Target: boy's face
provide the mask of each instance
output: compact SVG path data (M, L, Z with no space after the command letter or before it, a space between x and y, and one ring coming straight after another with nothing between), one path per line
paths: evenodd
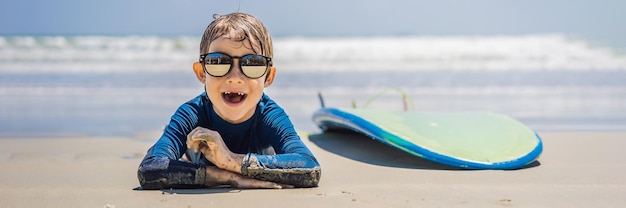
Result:
M251 118L262 95L264 87L269 86L273 80L275 68L273 66L269 72L257 79L252 79L245 76L241 71L239 64L240 59L235 59L232 64L230 72L222 77L214 77L205 73L200 63L194 63L194 70L199 80L205 84L206 91L216 113L223 119L233 124L241 123ZM234 41L225 37L221 37L211 42L208 53L219 52L235 57L240 57L249 54L256 54L252 48L257 51L261 51L259 47L250 45L250 41Z

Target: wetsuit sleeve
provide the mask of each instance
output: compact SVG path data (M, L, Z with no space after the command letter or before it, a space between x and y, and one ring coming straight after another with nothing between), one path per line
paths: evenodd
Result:
M299 187L316 187L321 176L321 169L317 160L299 137L286 113L277 105L275 109L269 109L262 119L263 124L261 132L262 140L268 140L275 150L276 155L265 155L249 153L244 157L242 168L242 174L245 176L267 181L271 181L284 184L290 184Z
M184 153L187 149L186 142L186 135L194 129L198 124L198 108L193 105L187 104L183 104L172 117L162 136L148 151L141 163L138 169L138 179L143 189L183 188L202 187L205 181L206 175L204 166L178 160Z

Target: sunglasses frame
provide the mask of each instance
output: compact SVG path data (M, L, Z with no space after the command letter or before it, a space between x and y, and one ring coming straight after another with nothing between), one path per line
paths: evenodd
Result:
M233 68L233 64L235 59L239 59L238 64L239 64L239 68L242 74L248 78L252 79L256 79L259 78L268 73L269 70L272 65L272 58L265 56L257 54L248 54L241 56L232 56L228 54L219 52L212 52L206 54L200 55L199 62L202 65L204 72L214 77L223 77L229 74ZM225 74L220 76L216 76L208 72L206 68L206 64L204 62L206 57L212 54L220 54L227 57L231 58L231 63L229 64L230 66L228 70ZM259 56L264 57L267 63L265 71L260 76L256 77L251 77L246 74L243 69L242 64L241 58L248 56Z

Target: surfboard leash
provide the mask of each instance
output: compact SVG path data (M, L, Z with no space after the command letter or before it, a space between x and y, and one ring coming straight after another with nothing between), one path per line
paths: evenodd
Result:
M397 88L387 88L374 96L367 101L363 106L363 108L367 108L374 100L376 100L382 96L382 95L386 94L391 91L399 93L402 95L404 111L408 111L414 109L415 109L414 103L412 102L407 93ZM356 108L356 105L353 99L353 108ZM409 107L409 103L410 105L410 110Z

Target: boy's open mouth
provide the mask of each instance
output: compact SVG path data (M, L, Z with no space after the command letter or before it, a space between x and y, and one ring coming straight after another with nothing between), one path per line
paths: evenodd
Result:
M235 93L236 92L223 92L222 95L223 99L228 103L232 104L236 104L242 102L247 96L247 94L239 92Z

